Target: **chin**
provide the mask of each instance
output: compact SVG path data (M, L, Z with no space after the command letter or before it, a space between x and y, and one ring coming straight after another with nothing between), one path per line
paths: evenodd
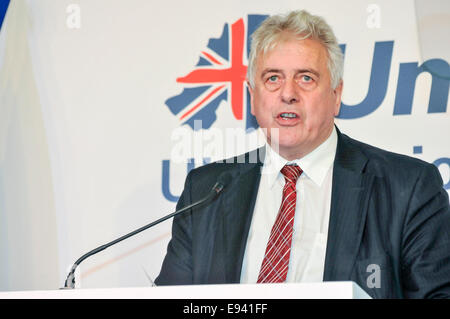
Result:
M277 144L271 144L272 146L272 148L277 149L281 152L283 153L287 152L288 153L298 153L302 148L301 144L297 142L287 142L283 143L284 142Z

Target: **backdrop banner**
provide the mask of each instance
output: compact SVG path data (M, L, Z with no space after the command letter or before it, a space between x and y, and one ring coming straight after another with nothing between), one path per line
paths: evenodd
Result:
M450 51L450 9L448 1L377 0L316 1L286 0L219 1L201 0L182 1L110 0L15 0L10 2L0 32L0 290L56 289L63 286L66 275L76 259L86 252L174 211L188 171L209 162L239 154L264 144L261 131L250 111L250 101L245 79L251 34L268 15L303 9L324 17L334 30L345 56L343 99L337 125L342 132L362 141L395 152L416 157L436 165L441 173L445 189L450 192L450 115L449 111ZM84 261L77 274L77 286L82 288L148 286L158 273L170 238L171 221L167 221Z

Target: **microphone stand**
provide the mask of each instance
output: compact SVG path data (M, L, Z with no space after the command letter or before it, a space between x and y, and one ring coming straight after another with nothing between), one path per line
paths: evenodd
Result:
M102 251L111 246L137 234L166 220L171 218L188 210L194 207L202 204L216 197L225 187L225 183L218 181L213 187L207 196L175 212L165 216L142 227L125 235L106 244L100 246L88 252L80 257L73 265L65 281L64 288L61 289L75 289L75 271L79 264L89 257Z

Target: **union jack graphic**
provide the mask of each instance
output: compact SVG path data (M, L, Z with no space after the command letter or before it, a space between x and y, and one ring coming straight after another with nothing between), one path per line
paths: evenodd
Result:
M193 71L182 77L177 78L176 82L185 86L180 94L167 99L165 103L173 114L177 116L182 124L187 124L194 130L194 120L202 120L201 129L209 129L216 120L216 110L222 101L228 101L235 119L239 121L245 120L245 129L257 128L256 119L250 114L250 98L245 81L247 69L244 58L244 53L248 59L250 47L250 35L268 15L247 15L247 26L245 26L243 17L231 24L225 23L221 37L210 39L205 50L201 52L199 59ZM245 53L245 43L247 48Z

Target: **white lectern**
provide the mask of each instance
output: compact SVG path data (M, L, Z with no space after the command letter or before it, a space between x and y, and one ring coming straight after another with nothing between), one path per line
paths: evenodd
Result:
M212 285L170 286L127 288L95 289L48 290L46 291L30 291L0 292L0 299L370 299L369 295L353 282L325 282L321 283L298 283L276 284L234 284Z

